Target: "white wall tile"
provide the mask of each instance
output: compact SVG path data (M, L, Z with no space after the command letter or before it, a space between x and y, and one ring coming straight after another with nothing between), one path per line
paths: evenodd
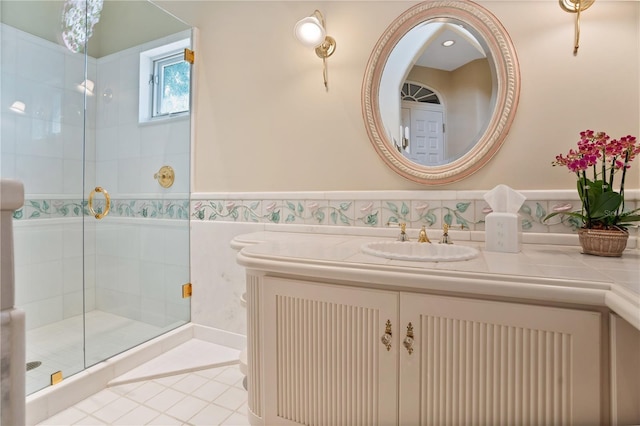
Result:
M108 127L96 130L96 157L101 161L117 160L118 158L119 135L117 127Z
M118 158L139 158L141 154L140 143L140 129L136 122L135 124L122 125L117 128L117 136L116 140L118 147Z
M138 158L124 158L118 160L118 172L117 176L118 184L118 192L124 194L135 194L140 192L141 186L141 160ZM153 173L146 179L153 180Z

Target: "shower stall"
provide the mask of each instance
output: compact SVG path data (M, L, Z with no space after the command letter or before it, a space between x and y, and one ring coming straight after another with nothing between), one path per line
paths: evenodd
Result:
M0 6L0 108L0 177L22 180L25 188L25 206L14 214L16 305L26 313L27 395L190 321L189 279L190 108L191 66L188 56L192 41L192 28L148 1L88 0L1 1Z

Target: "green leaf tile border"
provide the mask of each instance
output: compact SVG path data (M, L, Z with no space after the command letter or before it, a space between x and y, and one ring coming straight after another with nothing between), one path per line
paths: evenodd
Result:
M270 199L268 192L263 199L195 199L190 201L183 199L112 199L110 216L127 218L188 220L225 222L358 227L383 227L403 222L413 229L423 225L428 228L441 228L445 222L453 229L483 231L484 219L489 210L485 201L476 199L421 199L392 200L375 198L375 193L371 199L337 200L291 196L286 199ZM559 215L547 222L542 221L547 214L568 205L573 209L579 208L579 200L559 201L556 196L553 200L527 200L520 210L522 232L543 232L572 233L581 225L571 217ZM22 208L14 212L13 219L23 221L89 216L86 200L74 199L27 198ZM634 198L625 203L629 210L640 206L640 201ZM96 211L102 211L105 200L97 200L95 207Z
M141 200L129 199L111 199L111 209L109 215L113 217L130 218L161 219L189 220L189 200L177 200L145 199ZM79 217L90 215L86 200L74 199L44 199L26 198L23 207L13 212L13 218L20 221ZM101 212L104 208L104 200L97 200L94 207L97 212Z
M191 201L190 215L192 220L203 221L309 225L359 227L383 227L405 221L410 228L418 228L423 225L428 228L441 228L444 223L448 224L452 229L478 231L484 230L484 218L490 211L485 200L471 199L387 200L383 199L357 200L343 200L297 198L293 196L285 200L265 199L196 199ZM556 196L553 200L527 200L520 210L522 232L535 232L574 233L580 225L575 219L559 215L547 222L543 220L547 214L570 205L574 211L580 207L579 200L559 201ZM629 200L627 207L631 209L640 204L635 200Z

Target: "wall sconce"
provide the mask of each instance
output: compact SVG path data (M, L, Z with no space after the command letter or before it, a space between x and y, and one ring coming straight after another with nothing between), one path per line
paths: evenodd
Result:
M336 40L330 36L326 35L325 23L323 15L319 10L315 10L313 14L298 21L294 28L294 33L296 37L305 47L315 48L316 55L323 60L323 77L325 88L328 88L326 59L334 53L336 46Z
M580 28L580 13L585 10L589 8L596 0L559 0L560 5L562 9L568 12L576 14L575 29L575 38L573 54L577 55L578 50L579 46Z

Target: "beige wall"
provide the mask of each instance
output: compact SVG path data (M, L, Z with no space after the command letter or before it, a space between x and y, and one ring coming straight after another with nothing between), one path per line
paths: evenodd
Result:
M371 190L396 190L428 188L398 177L377 156L368 140L361 114L361 90L363 74L372 48L391 20L416 2L386 1L304 1L156 1L159 5L200 30L200 46L197 53L199 72L195 105L195 192L226 191ZM589 128L606 131L613 136L640 133L639 124L639 2L598 0L582 17L581 49L575 58L572 54L574 16L562 11L556 1L479 1L498 17L512 37L518 54L523 81L518 112L504 146L485 168L465 180L437 189L488 189L501 182L520 189L573 189L573 175L549 165L554 156L574 146L579 131ZM328 60L329 92L325 92L322 82L321 60L294 40L292 28L298 19L313 12L314 7L323 10L329 34L337 39L337 52ZM628 187L640 188L636 163Z

